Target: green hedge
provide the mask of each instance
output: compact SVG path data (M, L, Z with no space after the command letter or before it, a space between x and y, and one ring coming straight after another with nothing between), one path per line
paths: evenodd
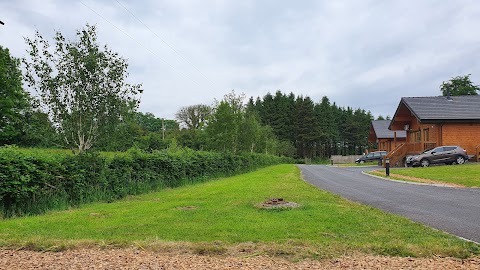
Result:
M128 196L161 189L167 187L175 187L191 183L199 182L216 177L227 176L254 170L263 167L281 163L291 163L292 160L269 155L253 154L247 154L235 155L224 153L193 151L189 149L166 150L153 153L145 153L135 150L122 153L112 153L106 154L92 153L73 155L66 152L57 152L19 149L14 147L1 147L0 152L0 209L5 217L39 214L52 209L63 209L94 201L112 201Z

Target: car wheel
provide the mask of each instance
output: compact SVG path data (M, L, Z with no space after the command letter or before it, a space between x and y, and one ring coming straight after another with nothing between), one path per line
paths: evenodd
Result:
M422 159L420 163L421 166L423 167L427 167L431 164L430 163L428 159Z
M363 160L362 160L358 163L363 164L366 162Z
M464 164L465 162L465 158L462 156L457 156L456 160L455 161L456 164Z

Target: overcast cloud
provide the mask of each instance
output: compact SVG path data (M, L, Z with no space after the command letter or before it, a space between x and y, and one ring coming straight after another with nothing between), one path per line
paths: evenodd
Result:
M6 25L0 25L0 45L8 48L15 57L23 57L27 48L23 37L32 37L37 29L45 36L52 37L56 29L73 39L76 30L84 27L86 23L97 25L99 40L129 60L130 83L142 83L144 91L139 111L154 113L158 117L174 118L174 114L180 107L199 103L210 104L232 90L256 97L279 90L307 96L318 102L324 95L341 106L359 107L371 111L373 115L393 115L402 96L435 96L440 94L439 85L454 76L470 74L474 83L480 84L480 1L430 1L426 0L378 1L315 1L245 0L240 1L186 0L144 0L140 1L112 0L93 1L89 0L0 0L0 19Z

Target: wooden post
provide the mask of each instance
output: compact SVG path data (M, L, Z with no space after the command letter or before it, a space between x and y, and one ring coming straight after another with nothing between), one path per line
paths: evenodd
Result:
M425 150L424 143L425 143L423 134L422 134L423 132L422 125L420 125L420 135L421 147L420 152L423 152Z
M397 144L397 135L395 130L394 132L394 148L396 148Z

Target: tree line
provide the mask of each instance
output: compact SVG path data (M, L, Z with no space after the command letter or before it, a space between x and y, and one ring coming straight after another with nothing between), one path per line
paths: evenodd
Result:
M244 95L237 95L233 91L224 97L220 102L216 102L212 108L204 111L212 112L210 117L205 117L201 128L194 128L188 124L199 118L199 111L186 117L185 111L195 112L195 108L208 108L208 105L195 105L182 108L177 115L178 120L186 126L182 136L188 136L189 140L179 137L180 142L190 147L198 147L210 150L237 152L262 152L299 158L324 159L336 154L361 154L368 146L367 139L371 120L373 120L371 113L359 108L340 107L333 103L325 95L320 102L316 103L308 96L296 96L292 93L287 94L278 91L273 95L269 93L263 97L251 98L244 104Z
M248 102L248 106L258 112L262 123L271 127L274 134L282 140L290 142L296 149L296 156L302 158L327 158L332 155L342 154L345 155L362 153L368 146L367 139L371 120L373 120L373 116L370 112L360 108L354 109L350 107L341 107L336 105L335 102L331 103L328 97L324 96L319 102L314 102L309 96L295 96L293 93L287 94L278 91L273 95L269 93L262 98L258 98L254 101L252 97Z
M143 91L141 84L126 84L128 65L126 60L106 46L98 43L95 27L87 24L85 28L77 31L76 40L68 40L58 31L52 41L37 32L33 38L25 38L28 48L26 57L19 59L11 56L9 50L0 46L0 146L11 144L23 146L68 148L80 153L92 149L104 151L123 151L135 147L149 152L173 146L182 146L197 150L237 153L245 152L262 153L300 158L323 159L336 154L361 154L368 146L367 140L372 114L364 109L339 106L325 96L317 102L307 96L283 93L279 90L273 95L269 93L262 97L246 99L244 94L238 94L233 91L225 95L223 99L214 101L212 105L201 104L186 106L179 109L175 119L162 119L150 113L138 112L139 96ZM480 88L472 84L469 75L452 78L440 86L443 95L476 95ZM24 86L36 91L37 95L31 96Z

